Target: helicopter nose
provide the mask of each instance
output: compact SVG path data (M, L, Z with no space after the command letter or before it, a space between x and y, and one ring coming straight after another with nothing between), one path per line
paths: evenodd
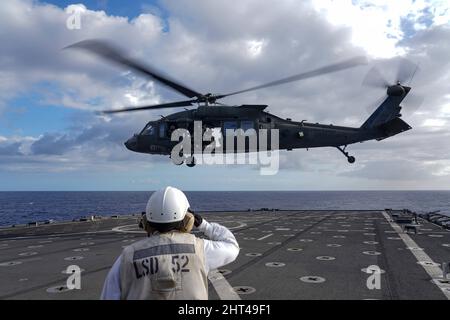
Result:
M136 151L137 147L137 140L136 136L133 136L124 143L124 144L128 150L135 151Z

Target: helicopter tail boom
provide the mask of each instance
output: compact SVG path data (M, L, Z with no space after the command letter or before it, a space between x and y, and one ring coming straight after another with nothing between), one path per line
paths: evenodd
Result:
M397 85L389 87L387 92L388 96L362 125L360 129L369 130L375 130L378 136L377 140L381 140L386 138L411 129L411 127L404 121L400 119L401 115L400 112L402 108L400 104L411 89L408 87Z
M388 96L362 125L360 129L375 131L376 139L381 140L411 129L410 125L401 119L400 120L401 115L400 112L402 108L400 104L402 101L410 91L410 87L408 87L398 84L393 86L388 87L387 92Z
M400 104L406 96L410 90L410 88L405 86L395 85L388 88L387 92L388 96L378 107L364 123L361 127L363 129L369 129L378 127L387 123L396 118L402 117L401 116L400 112L402 108Z

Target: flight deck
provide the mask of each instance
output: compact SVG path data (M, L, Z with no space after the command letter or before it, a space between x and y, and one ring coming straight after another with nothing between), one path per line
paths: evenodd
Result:
M445 279L444 274L450 260L450 232L445 228L416 216L419 225L415 224L411 215L402 211L380 210L341 211L275 210L266 208L258 211L224 212L209 212L201 213L206 220L223 224L233 231L241 248L237 261L209 273L209 299L250 299L254 300L277 299L301 300L310 299L381 299L385 300L412 299L450 299L450 273ZM126 216L94 217L85 221L62 222L0 228L0 299L99 299L104 280L110 268L125 246L144 237L144 232L137 227L140 214ZM71 264L81 267L81 289L70 290L66 285L67 269Z

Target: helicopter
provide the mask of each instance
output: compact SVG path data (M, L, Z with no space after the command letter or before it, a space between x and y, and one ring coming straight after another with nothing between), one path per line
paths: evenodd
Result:
M101 111L102 115L136 111L182 107L186 107L183 111L164 116L157 120L149 121L141 131L135 134L124 143L125 147L133 152L171 156L171 151L178 142L171 139L171 134L174 129L182 128L193 134L195 122L201 121L203 129L218 129L222 138L226 139L226 132L233 129L252 130L257 133L263 129L269 131L277 129L279 133L279 141L277 149L289 151L302 148L334 147L346 157L349 163L355 163L355 158L346 151L347 145L372 140L380 141L411 129L411 126L401 119L401 101L410 93L411 87L404 85L410 74L399 69L395 83L389 83L380 77L378 71L374 69L371 76L365 79L366 84L372 85L376 77L375 85L386 89L386 95L381 103L360 127L350 127L306 122L306 120L296 121L289 118L284 119L266 111L267 105L259 104L244 104L237 106L231 106L220 103L218 100L234 95L315 77L367 64L367 57L360 56L257 86L224 94L201 93L186 86L146 64L129 57L119 48L107 41L98 39L91 39L78 42L65 48L78 49L95 55L154 80L188 98L189 99L152 105L127 107L119 109ZM197 163L193 152L183 155L183 162L191 168ZM259 151L260 140L255 151L247 147L239 150L235 148L225 151L233 153ZM196 109L186 109L195 105ZM207 143L202 143L204 149Z

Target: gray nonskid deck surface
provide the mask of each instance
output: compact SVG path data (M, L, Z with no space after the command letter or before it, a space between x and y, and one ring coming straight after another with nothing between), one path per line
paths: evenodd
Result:
M208 221L224 224L234 232L241 248L237 260L219 270L226 278L225 287L233 287L237 297L244 299L447 299L450 286L439 289L413 254L411 250L423 250L435 264L450 260L450 232L425 221L419 233L409 235L417 244L419 248L408 248L381 211L252 211L248 212L224 212L203 214ZM124 246L143 237L143 233L137 229L137 217L130 216L117 218L106 218L92 222L78 222L32 227L4 229L0 231L0 299L98 299L107 273ZM68 266L75 264L82 268L81 290L65 290L67 275L62 273ZM369 290L366 284L369 275L361 270L372 265L378 266L384 271L381 275L381 289ZM217 286L210 284L210 300L230 296L216 291ZM48 288L54 288L56 293L50 293Z

